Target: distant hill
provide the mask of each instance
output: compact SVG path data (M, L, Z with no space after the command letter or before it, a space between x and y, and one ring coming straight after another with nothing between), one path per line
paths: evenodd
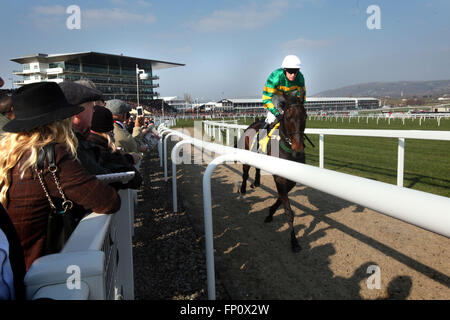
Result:
M439 80L435 81L408 81L386 82L378 82L358 84L321 92L314 95L316 97L347 97L351 96L358 97L384 97L388 96L392 98L400 98L403 91L403 98L415 96L420 97L428 96L426 97L438 97L444 94L450 94L450 80Z

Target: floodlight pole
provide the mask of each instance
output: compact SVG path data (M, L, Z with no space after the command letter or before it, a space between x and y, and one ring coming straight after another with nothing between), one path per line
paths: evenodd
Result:
M139 86L138 82L139 83L138 79L139 71L138 64L136 64L136 75L137 91L137 107L139 107Z

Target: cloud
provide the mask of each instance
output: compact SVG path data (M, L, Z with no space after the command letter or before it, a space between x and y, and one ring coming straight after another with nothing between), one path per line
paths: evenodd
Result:
M328 41L322 40L312 40L301 38L299 38L294 40L288 41L282 44L283 49L288 52L295 52L325 47L329 45Z
M125 23L123 22L144 23L152 23L156 21L155 15L149 14L142 14L132 13L127 11L123 9L114 8L112 9L94 9L82 10L82 19L86 19L90 22L99 21L103 24L107 23L116 22Z
M148 2L143 0L138 0L137 3L138 5L146 7L151 6L151 3Z
M60 5L56 5L54 6L38 6L32 7L32 14L37 15L51 16L55 16L62 15L66 13L66 8Z
M152 23L156 21L156 17L150 13L136 13L130 12L125 9L117 8L89 9L84 9L81 6L81 24L82 28L88 27L111 26L111 24L119 24L131 23L135 24L142 23ZM65 21L69 16L66 12L66 8L60 5L53 6L36 6L31 8L31 16L38 26L42 27L59 25Z
M272 21L281 16L288 5L288 2L283 0L277 0L279 1L274 1L262 7L255 5L247 6L243 6L234 10L219 10L213 11L211 15L202 19L195 23L194 28L199 31L225 31L243 29L255 29L264 25L269 21Z
M114 5L119 6L123 6L127 5L127 1L125 0L108 0Z

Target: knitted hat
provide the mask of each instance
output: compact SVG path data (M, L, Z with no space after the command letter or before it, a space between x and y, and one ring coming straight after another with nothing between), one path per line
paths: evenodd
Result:
M99 132L108 132L113 130L114 128L113 124L114 124L113 116L110 110L104 107L95 105L97 106L94 106L94 111L92 119L91 128L92 131Z

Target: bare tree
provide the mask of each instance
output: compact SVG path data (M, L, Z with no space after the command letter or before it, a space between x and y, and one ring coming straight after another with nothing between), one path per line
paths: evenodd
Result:
M188 103L192 103L193 101L193 100L190 94L186 93L184 93L184 100Z

